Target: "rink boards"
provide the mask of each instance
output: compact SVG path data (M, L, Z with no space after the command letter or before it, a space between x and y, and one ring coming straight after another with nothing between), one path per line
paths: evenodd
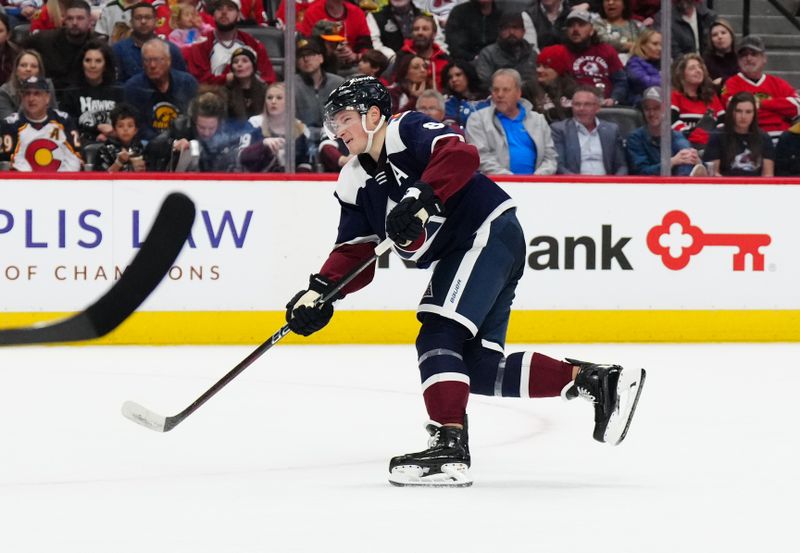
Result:
M517 178L502 179L502 185L515 200L528 245L527 269L518 287L508 340L515 342L668 341L800 341L800 224L795 211L800 202L800 179L757 183L748 181L590 178L580 180L553 177L534 181ZM0 181L0 320L3 327L54 318L83 308L110 287L145 236L163 196L176 189L185 192L196 202L198 213L190 240L167 278L136 314L104 343L174 344L179 343L258 343L282 325L284 303L316 272L334 244L338 217L333 178L288 176L256 181L240 175L204 175L202 179L105 179L103 175L52 180L23 177ZM430 274L404 265L396 256L382 258L372 286L339 302L332 324L312 339L318 343L401 343L413 341L417 326L413 312Z

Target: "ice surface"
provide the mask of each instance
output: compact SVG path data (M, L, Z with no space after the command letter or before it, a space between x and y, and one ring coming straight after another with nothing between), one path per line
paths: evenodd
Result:
M509 346L509 352L532 348L555 357L567 356L648 368L648 377L637 414L625 443L615 449L592 441L592 410L589 403L472 397L470 405L474 487L463 489L415 489L390 487L386 479L389 457L425 447L424 415L413 346L277 346L171 433L159 435L121 417L120 405L130 398L166 416L180 411L250 351L241 347L94 347L2 349L0 358L0 553L84 553L483 552L766 552L794 550L800 461L795 400L800 389L800 345L546 345L534 347Z

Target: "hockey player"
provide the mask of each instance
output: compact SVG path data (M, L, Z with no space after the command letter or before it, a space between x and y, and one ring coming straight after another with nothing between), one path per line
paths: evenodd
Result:
M0 159L9 161L11 170L34 172L49 172L80 171L83 163L79 150L78 132L72 119L64 112L49 108L50 98L49 84L44 78L33 76L21 82L21 102L20 111L9 116L0 123L0 134L2 141L0 148Z
M288 303L286 315L290 329L305 336L322 329L333 315L333 305L314 302L349 270L372 255L375 244L389 236L398 255L424 269L436 263L417 312L422 326L416 341L424 402L432 423L428 424L429 449L391 459L389 481L395 485L440 486L467 486L471 484L466 409L469 393L515 397L585 397L595 404L594 439L614 445L622 441L632 418L645 376L644 369L624 370L618 365L601 365L567 359L566 363L532 352L504 355L503 351L512 298L525 264L526 245L512 199L494 182L477 171L479 163L477 150L446 125L413 111L392 116L388 90L374 77L358 76L344 82L331 93L324 108L326 132L343 141L354 156L341 170L335 193L341 208L337 243L319 272L311 276L308 288L297 293ZM374 274L374 266L343 288L339 298L368 284Z

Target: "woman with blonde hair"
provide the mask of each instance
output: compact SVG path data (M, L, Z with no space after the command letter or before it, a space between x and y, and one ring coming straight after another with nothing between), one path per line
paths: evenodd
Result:
M36 50L21 50L15 59L13 66L13 73L6 83L0 86L0 120L5 118L19 110L21 98L20 90L22 81L34 76L46 78L42 56ZM51 80L47 79L50 96L50 108L57 108L54 86Z
M630 105L636 106L640 103L644 90L651 87L661 86L660 65L660 60L662 48L662 37L660 32L652 29L645 29L639 34L632 47L631 56L626 65L626 73L628 80L628 97Z
M285 172L286 162L286 108L284 83L276 82L267 87L263 113L250 118L249 123L254 128L248 139L243 140L244 147L241 152L240 161L243 170L249 172ZM292 131L295 137L295 172L309 172L313 169L309 153L309 129L299 120L294 118Z
M63 15L66 10L67 0L47 0L39 14L31 20L31 32L61 28L63 21Z
M672 83L673 89L671 98L672 128L686 136L695 148L703 149L708 142L709 132L716 127L725 110L718 96L715 88L710 78L705 64L699 54L690 53L682 56L675 65L672 74Z

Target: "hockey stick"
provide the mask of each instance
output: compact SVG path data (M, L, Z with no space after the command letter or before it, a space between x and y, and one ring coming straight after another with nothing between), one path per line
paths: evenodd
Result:
M0 330L0 346L80 341L102 337L112 331L134 312L156 287L169 270L182 248L190 232L195 216L195 206L191 199L180 193L171 193L164 201L148 235L138 252L115 284L98 300L83 311L67 318L53 322L41 323L25 327Z
M198 409L290 332L288 323L277 331L192 403L182 411L172 416L166 416L160 415L133 401L126 401L122 407L122 413L125 417L142 426L158 432L168 432L184 420ZM369 266L381 255L390 249L392 243L391 239L386 239L375 247L373 255L341 278L333 289L317 300L316 305L319 306L326 303Z

